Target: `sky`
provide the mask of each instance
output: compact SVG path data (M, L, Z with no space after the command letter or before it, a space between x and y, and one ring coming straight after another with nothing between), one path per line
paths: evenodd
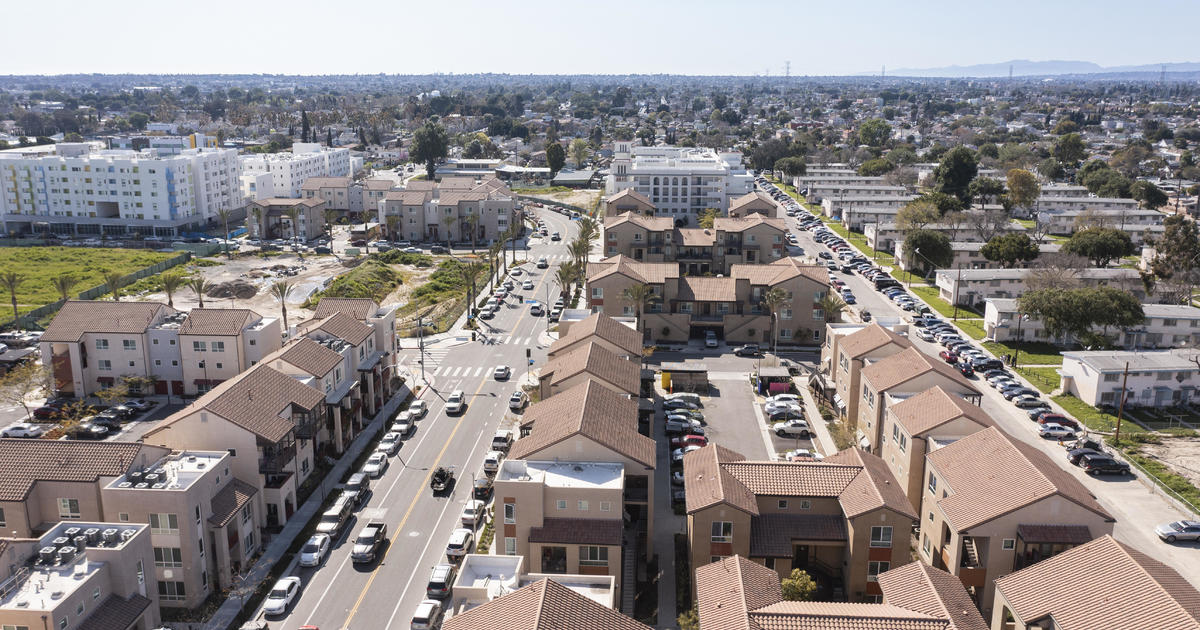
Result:
M1188 27L1169 34L1152 25L1193 25L1200 16L1200 3L1193 0L1010 0L1003 2L920 0L763 1L643 0L632 2L591 2L540 0L417 2L410 0L331 2L324 0L203 0L199 2L148 0L68 1L47 5L27 0L13 0L4 6L5 34L0 40L0 74L141 73L424 74L428 73L782 75L788 60L792 76L876 73L883 68L919 68L1004 62L1012 59L1089 61L1105 66L1200 61Z

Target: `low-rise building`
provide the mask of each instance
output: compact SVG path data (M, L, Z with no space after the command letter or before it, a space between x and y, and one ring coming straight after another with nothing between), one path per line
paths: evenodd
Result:
M970 269L993 269L1003 267L1000 262L988 260L983 254L982 250L986 243L981 241L952 241L950 244L953 255L952 261L948 268L955 269L959 268ZM895 242L893 253L900 268L904 270L921 269L924 262L919 259L913 260L906 256L903 248L904 244L903 239ZM1038 244L1039 256L1061 252L1061 244L1053 242ZM1035 265L1034 261L1023 261L1016 264L1020 267L1029 267Z
M842 179L830 179L822 181L816 181L808 184L808 192L804 198L812 203L822 203L826 199L877 197L890 197L907 196L908 190L903 186L893 186L885 184L881 178L871 178L868 182L857 181L853 182Z
M936 282L940 298L952 304L956 302L961 305L982 307L988 298L1015 298L1026 291L1029 277L1039 270L1026 268L1001 269L940 269L936 271ZM1068 271L1068 277L1078 285L1088 287L1109 286L1129 292L1140 300L1147 301L1147 295L1138 270L1125 268L1088 268Z
M253 201L247 205L247 227L251 237L265 240L278 239L294 239L304 242L319 238L325 232L325 201L316 199L282 198L275 197Z
M903 400L937 386L952 394L962 398L974 405L979 405L983 394L956 369L940 359L926 354L911 346L902 351L869 363L861 368L859 402L859 413L855 427L860 447L879 455L884 440L883 425L889 408Z
M753 214L759 214L769 217L777 216L778 206L772 197L764 192L755 190L735 199L730 202L726 216L733 218L743 218Z
M835 324L827 324L826 343L822 345L822 359L821 370L825 371L834 390L832 401L842 418L858 418L861 368L868 364L898 353L913 346L908 338L875 322L842 337L836 334Z
M253 175L262 173L271 175L275 194L295 198L301 197L303 184L310 178L319 177L346 177L353 176L356 170L361 167L362 159L352 156L349 149L324 147L317 143L294 143L290 152L248 154L241 156L241 168L244 173Z
M1096 407L1117 408L1124 397L1126 406L1158 407L1184 405L1198 398L1197 389L1200 385L1200 371L1196 366L1196 350L1180 350L1156 351L1075 351L1063 353L1063 364L1059 371L1062 391L1075 396L1086 403Z
M605 219L603 240L606 256L626 256L635 260L649 262L676 262L688 275L701 275L712 273L728 274L734 264L770 263L785 256L787 227L782 219L766 217L753 212L744 218L714 218L713 228L676 228L668 217L647 217L629 212L614 218Z
M1125 329L1112 331L1110 337L1116 345L1126 349L1152 349L1193 347L1200 343L1200 308L1179 304L1143 304L1144 321L1139 325ZM1020 314L1021 320L1018 328L1019 307L1015 298L992 298L985 301L984 318L984 328L987 338L1000 342L1023 341L1036 341L1070 346L1075 340L1070 336L1051 337L1039 319L1028 314Z
M594 601L584 586L570 580L559 582L560 576L552 574L488 602L448 618L442 627L446 630L490 630L500 627L510 630L548 630L573 628L602 628L606 630L651 630L651 628L621 613Z
M521 224L516 203L516 198L507 185L494 176L479 179L446 177L439 183L425 181L410 182L401 190L386 192L376 208L367 209L378 212L379 222L394 232L394 237L415 242L485 244L493 243L512 227L520 228Z
M919 550L921 560L958 576L986 618L992 618L993 584L998 578L1111 532L1115 520L1080 482L1040 451L1020 441L1011 439L995 427L986 428L930 452L926 457L927 480L922 495L922 513Z
M650 217L655 215L656 208L649 198L632 188L627 188L614 194L604 197L603 202L605 210L604 214L605 218L618 216L629 212L638 215Z
M318 199L325 202L325 209L338 212L340 217L361 220L364 204L363 186L355 181L349 176L339 177L308 177L301 186L301 196L306 199Z
M893 220L876 223L867 222L862 229L868 245L880 251L896 251L896 245L904 239L904 232ZM978 227L972 226L969 221L962 223L934 223L926 225L921 229L934 231L944 234L953 242L984 242L988 240ZM1022 224L1014 220L997 227L993 234L1020 233L1027 233L1028 229Z
M593 343L604 348L621 357L641 359L643 347L640 334L635 326L626 324L602 313L594 313L579 321L574 323L564 332L560 329L560 336L548 349L548 359L551 360Z
M620 394L636 398L640 392L640 378L641 366L640 355L634 361L615 353L599 343L586 343L568 352L558 354L544 365L538 376L540 398L545 399L589 380L607 387Z

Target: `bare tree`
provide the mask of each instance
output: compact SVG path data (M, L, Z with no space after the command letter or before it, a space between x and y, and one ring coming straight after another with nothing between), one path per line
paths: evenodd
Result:
M982 212L972 212L967 215L969 225L977 231L979 240L985 242L1006 231L1011 221L1011 217L1002 210L990 210Z

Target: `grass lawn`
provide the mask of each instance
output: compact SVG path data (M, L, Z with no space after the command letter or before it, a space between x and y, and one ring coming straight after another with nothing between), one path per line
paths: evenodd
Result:
M1000 358L1006 354L1014 354L1019 348L1018 365L1062 365L1061 349L1051 344L1036 342L1010 343L988 342L984 344L985 348Z
M178 253L167 253L142 250L110 248L54 247L6 247L0 248L0 270L18 273L26 279L17 289L18 310L24 312L58 300L61 296L51 283L52 279L68 273L79 281L69 293L72 297L85 290L103 284L103 275L107 270L127 274L178 255ZM4 301L7 306L10 301L10 295L4 294Z
M985 332L982 324L982 320L974 319L959 319L955 324L970 337L976 340L982 340L985 336Z
M1103 412L1068 394L1053 397L1053 400L1065 409L1069 415L1077 419L1090 429L1107 433L1112 433L1116 426L1116 416ZM1122 433L1144 433L1145 429L1134 422L1124 419L1121 424Z
M939 297L939 291L937 287L925 285L913 285L910 289L911 293L919 297L927 303L930 307L941 315L946 318L951 318L955 315L955 310L950 304ZM969 311L960 308L958 312L959 316L970 315Z
M1027 229L1032 230L1036 228L1036 221L1031 219L1015 219L1016 221Z
M1060 382L1060 378L1057 372L1058 368L1050 367L1018 367L1014 370L1038 389L1044 393L1048 394L1058 388Z

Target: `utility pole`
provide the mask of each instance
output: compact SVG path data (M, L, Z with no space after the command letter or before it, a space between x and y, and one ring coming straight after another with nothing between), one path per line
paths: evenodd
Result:
M961 278L962 264L960 263L957 269L957 278L953 294L954 308L954 314L952 319L956 321L957 320L958 306L958 293L961 282Z
M419 317L417 320L419 339L419 347L421 371L422 382L427 383L425 372L425 349L423 339L423 319Z
M1124 406L1127 394L1126 388L1129 369L1129 362L1127 361L1124 367L1124 374L1122 382L1121 398L1118 411L1114 437L1114 445L1119 445L1120 439L1120 430Z

